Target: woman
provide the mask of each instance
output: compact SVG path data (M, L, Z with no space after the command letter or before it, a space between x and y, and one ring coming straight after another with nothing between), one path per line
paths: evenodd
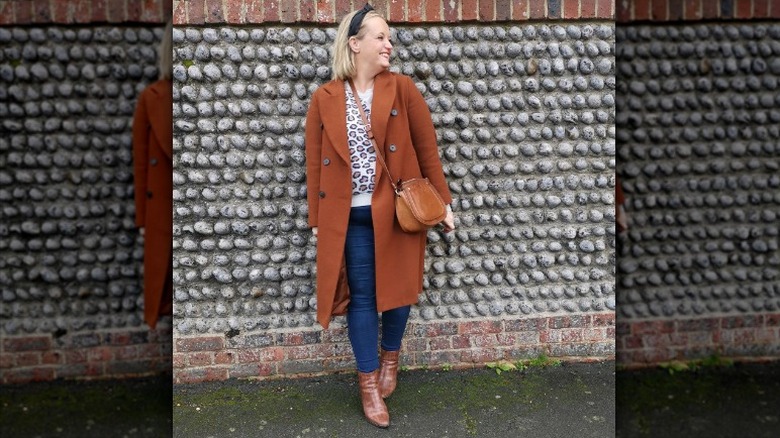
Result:
M388 70L392 46L388 24L367 4L363 9L346 16L340 24L332 51L333 80L319 88L313 95L306 121L306 150L309 223L318 241L317 268L317 319L324 328L328 327L331 316L346 312L349 338L356 360L364 414L371 424L381 427L389 427L389 415L383 399L392 393L396 384L399 352L411 305L415 303L422 288L423 262L426 240L426 232L410 234L403 232L395 218L394 193L366 133L350 83L354 85L392 178L408 179L422 176L429 178L448 206L448 213L443 222L445 232L454 230L454 218L450 208L451 198L439 159L435 133L428 108L421 94L409 77L392 73ZM382 313L381 359L377 355L378 311Z
M159 316L172 314L172 79L172 25L169 21L159 47L159 79L144 89L139 96L133 119L134 192L136 211L136 223L144 240L144 319L151 328L155 328Z

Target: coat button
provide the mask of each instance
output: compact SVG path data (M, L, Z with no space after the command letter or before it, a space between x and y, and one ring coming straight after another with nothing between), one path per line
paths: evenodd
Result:
M327 166L330 164L330 160L329 158L325 158L323 161L323 163L326 167Z
M152 197L152 193L151 191L147 191L146 194L147 198L151 199Z
M152 166L156 166L158 162L159 161L155 158L152 158L150 162Z
M389 147L390 152L395 152L396 150L397 149L395 144L391 144Z
M394 116L398 115L396 114L398 113L396 109L392 109L391 111L391 115Z
M325 192L321 191L319 193L319 197L322 198L324 198L326 196Z

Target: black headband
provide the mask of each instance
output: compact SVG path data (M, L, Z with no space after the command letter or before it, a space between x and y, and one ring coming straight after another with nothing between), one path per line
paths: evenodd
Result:
M370 4L366 3L366 5L356 13L353 17L350 22L348 33L348 38L358 34L360 27L365 16L368 12L374 10L374 9Z

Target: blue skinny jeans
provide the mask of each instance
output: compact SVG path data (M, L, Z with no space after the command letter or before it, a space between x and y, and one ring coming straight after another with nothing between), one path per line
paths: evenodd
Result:
M346 267L350 297L347 313L348 336L356 359L357 367L360 372L371 372L379 368L379 362L377 346L379 331L379 320L376 301L375 248L374 242L373 225L370 206L351 207L345 246ZM410 311L409 305L382 312L382 331L381 348L387 351L399 351Z

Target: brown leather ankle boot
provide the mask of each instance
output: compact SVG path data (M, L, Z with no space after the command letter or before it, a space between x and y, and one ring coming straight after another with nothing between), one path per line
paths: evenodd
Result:
M399 351L386 351L382 348L380 355L379 384L380 393L382 398L386 398L390 396L396 387L397 381L398 364L399 356Z
M389 415L388 410L379 392L378 381L379 370L368 373L358 372L361 398L364 414L368 421L372 424L378 427L385 428L389 427Z

